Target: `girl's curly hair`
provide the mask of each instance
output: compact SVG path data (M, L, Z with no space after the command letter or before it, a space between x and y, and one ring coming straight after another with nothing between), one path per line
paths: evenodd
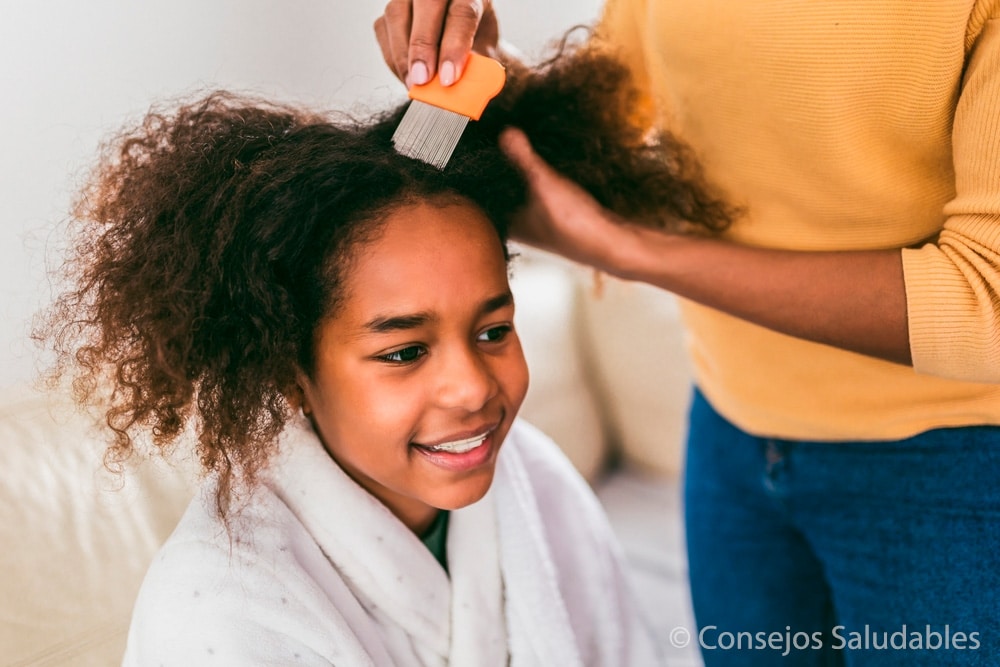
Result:
M376 232L381 216L408 201L459 197L479 205L506 240L506 223L527 198L524 181L498 148L497 136L508 124L524 128L538 152L558 170L580 183L606 206L627 218L665 226L681 219L713 231L726 226L731 210L704 185L684 146L667 134L651 138L625 121L637 97L626 69L608 54L586 48L568 49L538 68L509 67L507 85L479 122L470 123L444 171L395 153L390 139L406 107L400 107L364 122L219 91L171 110L153 109L139 125L110 140L74 210L73 254L64 266L73 287L57 299L35 336L52 344L58 360L52 377L70 373L80 403L102 401L113 437L104 462L117 468L136 452L136 434L147 432L158 449L169 449L189 424L196 426L200 464L219 477L218 507L224 515L237 480L251 486L291 413L286 397L296 394L296 372L312 373L314 335L322 318L334 311L353 248Z

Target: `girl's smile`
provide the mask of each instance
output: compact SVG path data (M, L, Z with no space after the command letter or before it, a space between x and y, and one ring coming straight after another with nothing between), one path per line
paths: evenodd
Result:
M416 451L426 457L433 464L456 471L473 469L494 458L498 444L493 436L496 430L495 426L473 437L450 441L434 445L413 444Z

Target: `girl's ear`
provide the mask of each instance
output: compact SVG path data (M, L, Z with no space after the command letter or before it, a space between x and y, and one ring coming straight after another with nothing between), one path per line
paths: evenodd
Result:
M288 393L285 397L287 401L293 409L301 409L304 415L309 415L312 411L304 391L302 387L303 383L302 373L298 373L296 384Z

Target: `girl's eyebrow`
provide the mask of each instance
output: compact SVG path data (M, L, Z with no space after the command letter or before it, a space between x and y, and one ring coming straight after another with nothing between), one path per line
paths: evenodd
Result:
M363 328L373 333L384 333L403 330L408 330L417 328L437 318L433 314L424 312L397 316L379 316L366 323Z
M438 319L437 315L430 312L418 312L412 314L389 316L377 316L363 325L364 330L373 333L385 333L415 329ZM513 304L513 298L511 292L506 292L485 300L479 308L479 315L488 314Z
M508 291L490 298L484 302L480 309L480 314L483 315L488 314L509 306L513 305L513 295Z

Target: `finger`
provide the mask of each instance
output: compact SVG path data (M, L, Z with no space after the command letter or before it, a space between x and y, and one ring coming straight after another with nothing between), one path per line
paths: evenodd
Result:
M444 28L445 15L448 8L448 0L413 0L412 23L408 41L410 83L420 85L432 79L437 70L438 58L438 51Z
M385 18L381 16L374 22L374 32L384 60L387 66L394 75L402 81L405 80L406 72L399 71L397 64L392 57L387 28Z
M499 138L501 148L510 160L521 170L530 187L536 188L554 175L551 168L542 158L535 153L525 133L517 128L506 128L501 134Z
M483 14L478 27L472 48L478 53L492 57L497 57L499 42L499 24L493 4L490 0L485 0Z
M445 18L439 59L440 65L440 80L443 85L449 86L460 78L467 58L476 37L486 6L483 0L453 0L448 7Z
M390 0L385 7L382 17L376 21L376 35L383 52L383 56L390 68L400 79L405 81L409 75L410 70L409 49L409 38L411 30L411 5L409 0Z

